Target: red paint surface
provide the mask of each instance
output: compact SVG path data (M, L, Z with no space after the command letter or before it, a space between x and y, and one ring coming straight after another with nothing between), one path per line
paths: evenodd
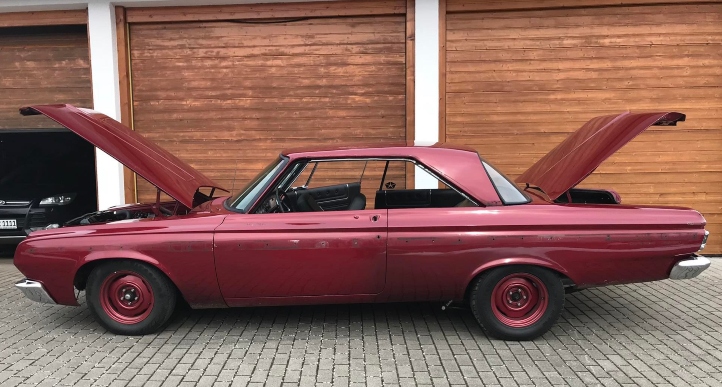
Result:
M223 294L230 306L243 301L238 299L265 297L376 294L383 290L385 283L387 236L387 210L363 210L312 213L229 215L221 226L217 228L215 236L215 251L218 279Z

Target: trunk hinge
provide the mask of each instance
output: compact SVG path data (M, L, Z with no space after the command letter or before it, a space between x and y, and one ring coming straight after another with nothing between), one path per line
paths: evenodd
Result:
M160 188L157 188L156 199L155 204L151 207L153 212L156 216L160 216L162 215L160 209L160 200L161 192Z

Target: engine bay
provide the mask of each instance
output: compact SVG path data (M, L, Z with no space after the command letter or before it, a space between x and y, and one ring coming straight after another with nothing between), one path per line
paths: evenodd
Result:
M99 224L134 219L152 219L160 216L183 215L187 214L188 210L181 206L177 207L175 202L171 203L162 203L159 207L149 204L139 204L128 206L109 209L86 214L66 222L63 227L83 225Z

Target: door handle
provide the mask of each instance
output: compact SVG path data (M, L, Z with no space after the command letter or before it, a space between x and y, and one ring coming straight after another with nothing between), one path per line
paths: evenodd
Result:
M370 215L370 219L372 222L376 222L380 219L380 215L372 215L371 217Z

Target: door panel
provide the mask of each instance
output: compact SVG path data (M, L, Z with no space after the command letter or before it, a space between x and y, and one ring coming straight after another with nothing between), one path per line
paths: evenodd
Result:
M331 186L296 190L287 192L288 203L295 204L300 195L306 193L311 195L319 206L325 211L344 210L348 209L351 203L361 192L361 184L357 182L355 183L343 184Z
M216 231L215 239L216 263L219 283L225 299L233 307L233 299L272 297L377 294L383 290L385 283L387 230L387 210L362 210L357 211L269 214L246 214L230 215Z

